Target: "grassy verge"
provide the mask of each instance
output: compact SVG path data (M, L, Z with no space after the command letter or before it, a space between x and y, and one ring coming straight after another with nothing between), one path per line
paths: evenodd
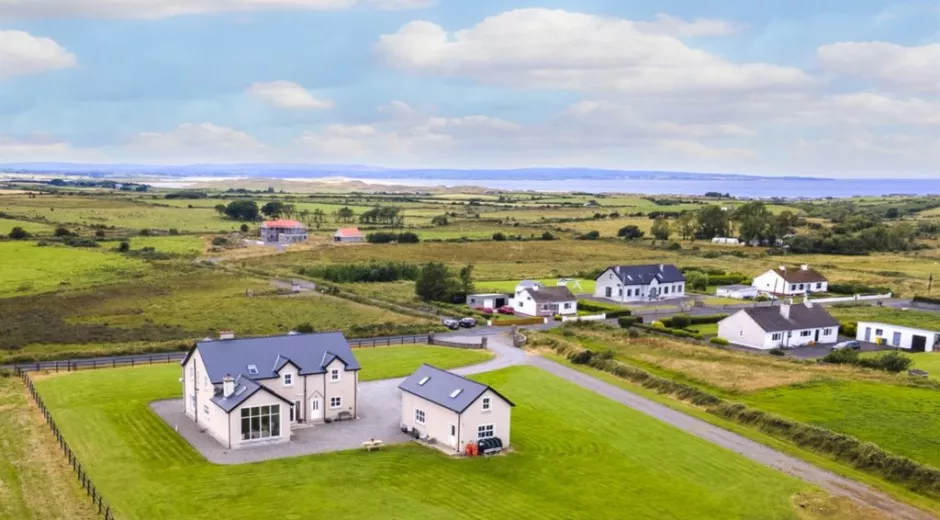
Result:
M97 518L97 511L92 511L90 502L63 457L52 435L35 406L30 402L22 382L15 377L0 377L0 483L0 519L52 519L65 518L83 520Z

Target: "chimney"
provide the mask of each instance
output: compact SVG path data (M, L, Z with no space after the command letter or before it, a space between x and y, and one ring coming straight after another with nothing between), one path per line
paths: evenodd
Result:
M219 339L222 340L230 340L235 338L235 334L233 330L231 329L223 329L219 331Z
M780 305L780 313L785 319L789 319L790 318L790 314L791 304L788 303Z
M809 265L807 264L802 264L801 266L801 270L805 271L809 269Z
M664 264L659 264L659 270L662 272L664 269Z
M234 392L235 388L235 381L233 377L228 373L223 379L223 397L227 398L231 396Z

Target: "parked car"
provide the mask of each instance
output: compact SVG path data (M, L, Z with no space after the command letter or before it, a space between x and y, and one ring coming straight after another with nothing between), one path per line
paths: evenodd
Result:
M831 350L844 350L842 349L861 350L861 343L857 341L851 340L853 341L847 341L841 342L833 346Z
M481 309L481 313L482 312L485 314L493 314L494 312L495 311L491 308L486 307L486 308Z
M463 317L459 322L459 326L466 328L471 328L475 327L477 323L476 319L469 317Z
M498 314L513 315L515 314L514 308L510 306L506 305L501 307L497 309Z
M451 330L456 330L460 328L461 324L461 320L450 318L445 318L441 321L443 325Z

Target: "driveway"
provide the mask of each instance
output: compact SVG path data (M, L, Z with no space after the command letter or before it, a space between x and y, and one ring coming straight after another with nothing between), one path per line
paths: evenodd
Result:
M786 350L786 355L792 357L803 359L814 359L823 357L831 351L833 344L823 344L814 346L800 347L790 350ZM883 346L868 342L860 342L862 345L861 352L874 352L890 350L890 347Z

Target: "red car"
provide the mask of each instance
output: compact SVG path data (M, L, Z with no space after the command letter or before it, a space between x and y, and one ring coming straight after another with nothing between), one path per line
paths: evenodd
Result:
M511 306L504 306L497 309L497 312L500 314L513 315L515 311L514 310Z

